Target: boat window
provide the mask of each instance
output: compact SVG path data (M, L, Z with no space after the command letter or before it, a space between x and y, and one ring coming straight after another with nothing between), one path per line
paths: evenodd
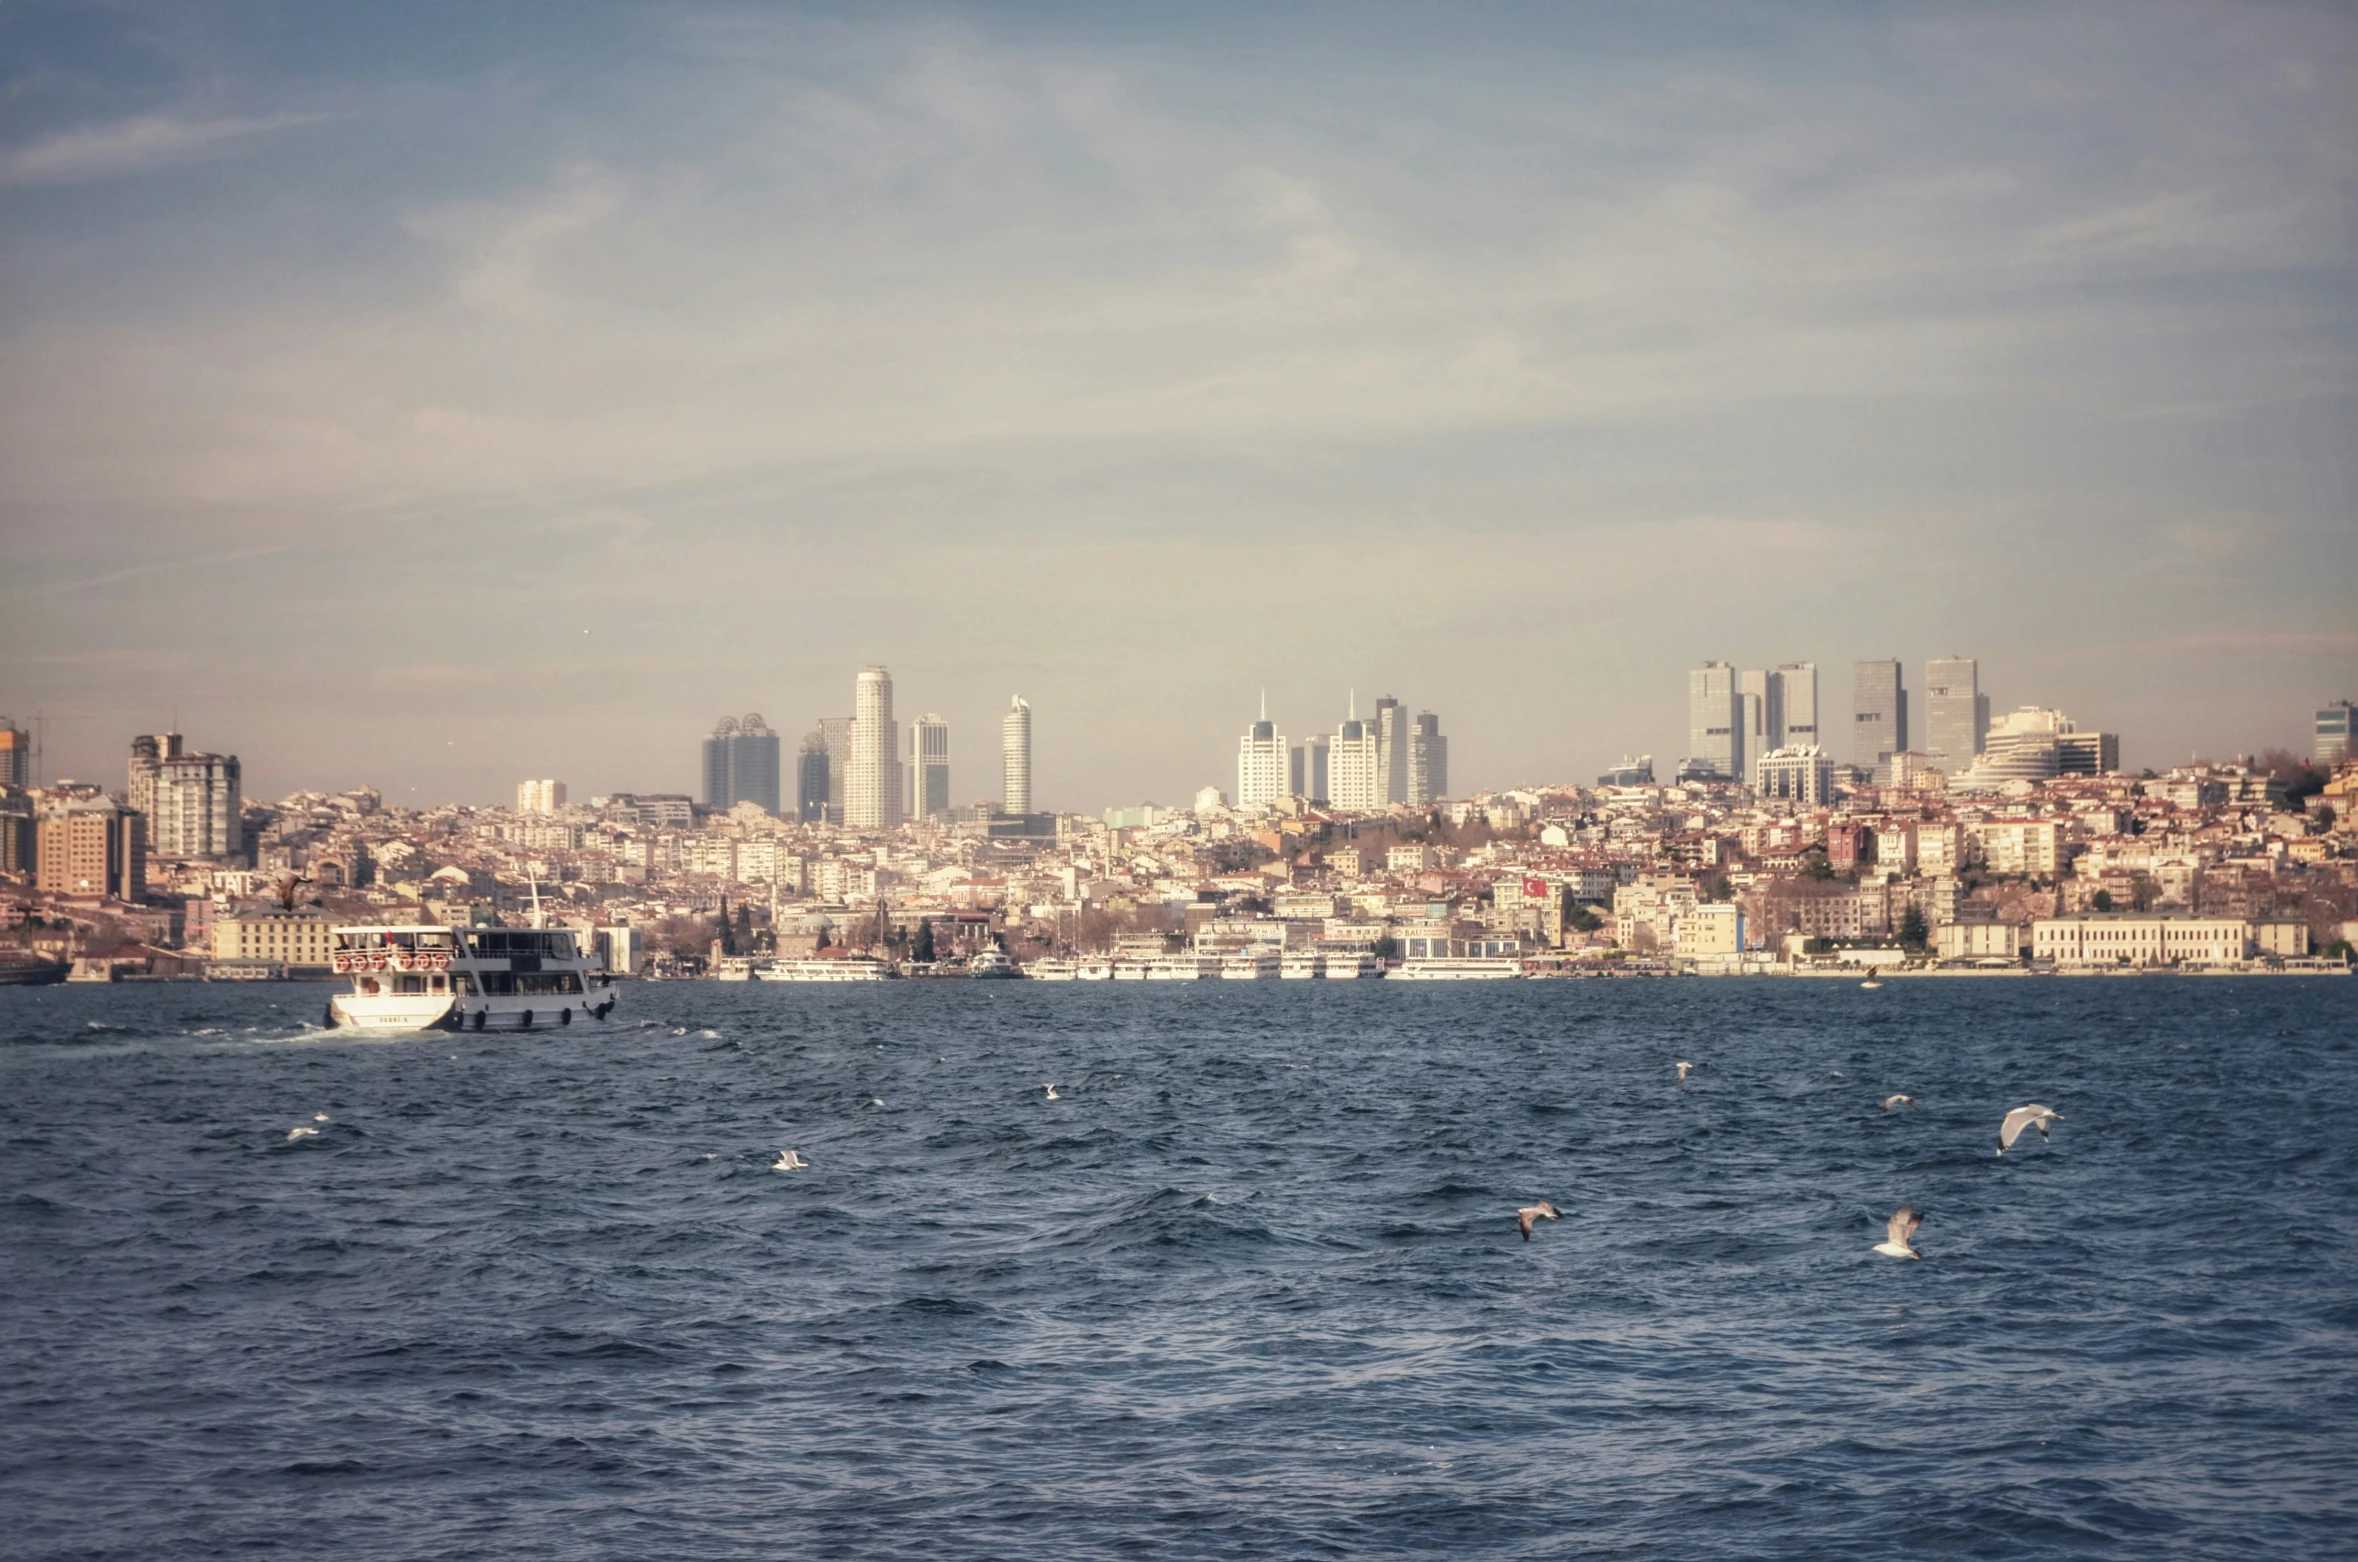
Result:
M429 991L438 994L445 992L445 978L438 973L429 978Z
M474 992L474 985L469 973L453 973L451 979L452 991L459 996L471 996Z
M412 975L404 975L394 978L394 989L397 994L406 995L419 995L425 991L425 980L422 976Z

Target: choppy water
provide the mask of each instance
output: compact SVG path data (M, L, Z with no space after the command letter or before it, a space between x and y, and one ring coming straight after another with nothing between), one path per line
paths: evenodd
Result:
M1844 983L1208 984L1201 987L912 983L873 988L637 986L618 1030L390 1041L304 1033L322 990L303 986L0 990L0 1553L41 1558L333 1553L345 1557L2039 1556L2330 1556L2358 1550L2356 983L2138 980ZM1993 1157L2001 1112L2036 1099L2065 1113L2053 1142ZM1906 1200L1926 1211L1919 1264L1872 1256L1884 1215ZM1539 1197L1565 1211L1524 1245L1512 1212ZM1916 1115L1877 1110L1895 1089L1921 1098Z

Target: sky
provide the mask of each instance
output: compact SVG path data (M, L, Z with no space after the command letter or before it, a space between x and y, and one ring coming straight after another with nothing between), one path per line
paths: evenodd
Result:
M1234 786L1236 745L1260 700L1295 741L1385 694L1442 716L1456 790L1587 780L1624 753L1683 754L1687 667L1816 660L1830 726L1844 728L1854 659L1977 656L1994 709L2041 703L2120 736L2134 767L2306 744L2312 708L2358 692L2358 11L2265 3L1267 7L210 4L0 6L0 714L45 720L45 774L122 783L129 736L177 725L193 747L240 754L250 796L372 783L396 803L507 802L522 777L562 777L575 795L694 789L698 741L720 715L760 712L787 740L849 708L861 666L890 667L900 715L948 718L956 799L996 795L998 714L1017 692L1033 705L1037 806L1078 811Z

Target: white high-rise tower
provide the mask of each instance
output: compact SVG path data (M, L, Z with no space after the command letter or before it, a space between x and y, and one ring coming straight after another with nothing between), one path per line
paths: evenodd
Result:
M1002 719L1003 782L1002 809L1009 814L1029 814L1032 810L1032 739L1030 706L1021 696L1011 696L1011 706Z
M1349 713L1330 746L1329 771L1329 794L1332 805L1338 809L1375 811L1385 807L1385 774L1382 766L1379 735L1373 722L1362 722L1357 716L1354 691Z
M1260 717L1240 740L1236 802L1239 808L1266 806L1289 794L1291 750L1285 738L1275 733L1274 724L1267 718L1265 691L1263 692Z
M901 822L901 788L898 727L893 715L893 684L888 669L876 666L864 669L857 678L846 778L845 824L852 829L890 830Z

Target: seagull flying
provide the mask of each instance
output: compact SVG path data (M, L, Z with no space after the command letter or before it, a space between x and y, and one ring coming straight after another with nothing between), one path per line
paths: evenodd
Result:
M1559 1213L1552 1203L1542 1201L1531 1206L1519 1208L1517 1212L1518 1223L1522 1238L1526 1243L1530 1240L1534 1222L1540 1219L1554 1220L1560 1218Z
M2060 1114L2046 1105L2032 1104L2010 1110L2003 1119L1999 1133L1999 1155L2012 1147L2025 1128L2036 1127L2044 1141L2050 1138L2049 1124L2061 1120Z
M1051 1082L1045 1086L1045 1099L1050 1101L1062 1099L1055 1084Z
M1895 1258L1920 1259L1921 1255L1910 1246L1912 1236L1921 1224L1922 1217L1917 1216L1911 1204L1902 1207L1890 1217L1887 1223L1886 1240L1871 1249L1876 1253Z
M326 1123L331 1121L330 1115L323 1111L314 1113L314 1121L320 1123Z
M778 1159L771 1168L776 1171L788 1171L806 1169L810 1164L791 1148L780 1151Z
M299 1126L289 1130L287 1137L287 1142L294 1142L304 1138L316 1136L320 1132L317 1128L309 1126Z
M1682 1081L1687 1078L1691 1070L1695 1066L1691 1061L1680 1060L1675 1063L1677 1078Z
M1882 1105L1882 1111L1889 1112L1896 1107L1903 1106L1911 1110L1919 1109L1914 1097L1904 1094L1893 1094L1885 1099Z

